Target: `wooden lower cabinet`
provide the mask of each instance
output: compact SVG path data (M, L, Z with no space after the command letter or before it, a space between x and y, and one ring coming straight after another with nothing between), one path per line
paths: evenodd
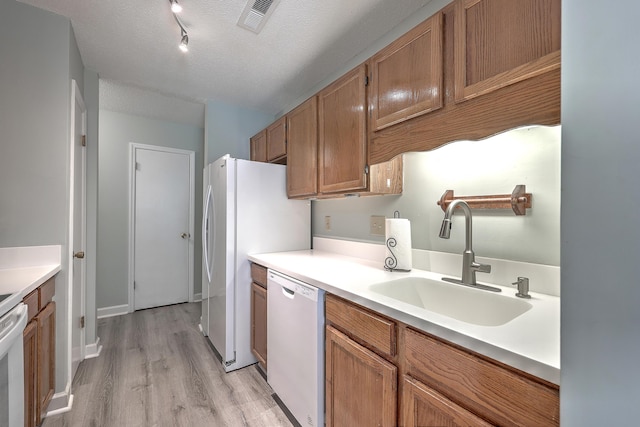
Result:
M36 317L36 321L38 329L38 382L39 396L38 411L40 414L40 421L42 419L47 407L53 396L55 389L55 308L56 304L52 300L44 309L40 311Z
M405 375L402 386L402 406L400 424L405 427L419 427L428 426L451 427L464 427L468 426L481 427L488 427L492 425L451 401L426 385L408 376Z
M440 426L444 427L471 426L519 426L554 427L559 425L559 387L543 380L424 332L418 331L401 322L328 293L326 299L326 426L386 426L397 425L405 427Z
M326 390L325 395L326 427L378 426L391 427L396 425L397 387L397 367L354 341L331 326L326 326Z
M251 286L251 348L252 352L259 362L263 369L267 370L267 290L254 281Z
M37 336L37 323L35 320L28 323L23 333L24 353L24 395L25 427L33 427L37 425L39 421L39 415L37 411L38 390L37 385L37 357L38 353Z
M53 396L55 389L55 321L56 303L52 301L55 291L55 281L53 277L23 299L28 308L28 322L23 333L24 371L24 395L25 427L35 427L41 424L49 404Z

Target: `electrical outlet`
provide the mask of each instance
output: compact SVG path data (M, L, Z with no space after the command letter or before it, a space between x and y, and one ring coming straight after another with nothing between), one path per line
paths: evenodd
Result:
M331 216L325 216L325 229L326 231L330 231L331 229Z
M370 234L374 235L385 236L385 216L372 215L370 218Z

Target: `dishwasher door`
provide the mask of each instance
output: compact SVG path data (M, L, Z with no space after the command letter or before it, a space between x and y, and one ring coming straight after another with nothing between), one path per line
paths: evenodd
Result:
M324 291L276 272L269 270L267 284L267 381L287 408L302 426L324 426Z

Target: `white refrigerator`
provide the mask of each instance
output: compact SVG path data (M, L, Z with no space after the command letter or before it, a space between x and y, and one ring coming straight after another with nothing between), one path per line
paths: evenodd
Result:
M221 359L224 368L227 373L257 362L250 349L251 311L250 299L251 277L247 254L309 249L311 238L310 222L311 218L310 201L288 199L286 193L286 166L231 158L227 155L204 167L204 193L202 233L203 251L202 310L201 327Z

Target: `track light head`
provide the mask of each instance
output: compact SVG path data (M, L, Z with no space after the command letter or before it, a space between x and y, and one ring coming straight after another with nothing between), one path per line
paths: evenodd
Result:
M179 46L179 49L183 52L188 52L188 43L189 41L187 33L183 31L182 36L181 42Z
M170 0L171 2L171 11L174 13L178 13L182 12L183 8L182 7L178 2L177 0Z

